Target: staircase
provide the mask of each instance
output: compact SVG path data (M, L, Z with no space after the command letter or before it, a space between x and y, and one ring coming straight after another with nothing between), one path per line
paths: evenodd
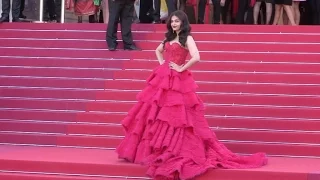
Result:
M154 51L164 37L165 25L134 25L134 41L144 51L121 51L111 52L106 50L105 24L0 24L0 179L9 180L65 180L69 179L90 180L118 180L127 178L146 179L145 168L119 160L113 150L119 143L124 135L120 122L136 101L135 96L145 85L145 80L154 68L158 65ZM198 92L206 105L206 116L210 126L217 135L232 151L243 154L249 154L262 151L268 153L270 160L269 165L260 169L246 170L212 170L197 179L234 180L320 180L320 38L319 27L263 26L228 26L194 25L193 34L201 54L202 61L193 67L193 74L200 88ZM120 41L119 48L123 47Z

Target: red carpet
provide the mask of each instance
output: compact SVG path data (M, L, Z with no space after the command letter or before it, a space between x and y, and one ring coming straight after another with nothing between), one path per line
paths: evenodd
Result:
M117 51L112 53L106 50L105 35L105 24L29 24L5 23L0 26L0 179L9 180L65 180L69 179L90 180L116 180L135 177L145 178L143 167L119 161L113 151L123 136L123 131L119 123L135 101L135 97L138 91L145 86L145 80L157 64L154 49L163 40L164 25L133 25L136 44L144 50L140 52ZM196 179L238 180L320 180L320 174L320 61L320 35L318 27L262 26L225 26L195 25L193 34L200 49L202 62L193 67L193 74L199 85L198 93L206 104L206 117L212 129L223 142L233 151L246 154L262 151L267 153L271 156L269 165L261 169L247 170L213 170Z
M68 174L69 176L78 174L80 175L102 176L100 177L112 176L116 177L120 176L129 177L144 177L145 168L141 166L128 163L117 159L117 155L112 150L90 149L61 148L51 147L8 146L0 146L0 158L2 162L0 167L4 172L8 171L31 172L45 172L49 174ZM236 176L238 180L252 180L250 179L268 180L272 179L279 180L294 180L307 179L308 176L320 177L319 166L320 168L320 160L316 159L296 158L284 158L270 157L270 165L269 165L259 169L239 170L213 170L208 172L206 176L199 177L198 179L203 179L234 180ZM121 167L121 171L119 171L119 167ZM0 178L4 177L0 174Z
M12 171L41 172L69 174L82 174L89 175L112 176L125 176L144 177L144 169L139 166L119 161L118 160L116 154L112 151L108 150L90 149L61 148L47 147L43 147L11 146L1 146L1 159L5 162L0 165L2 170ZM127 169L121 175L117 169L120 167ZM15 162L19 161L19 167Z

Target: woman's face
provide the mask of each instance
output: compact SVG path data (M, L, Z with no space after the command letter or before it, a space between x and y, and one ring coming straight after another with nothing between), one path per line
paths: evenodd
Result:
M180 31L181 26L182 22L181 21L178 17L174 16L172 16L171 21L171 26L173 30L173 31L178 32Z

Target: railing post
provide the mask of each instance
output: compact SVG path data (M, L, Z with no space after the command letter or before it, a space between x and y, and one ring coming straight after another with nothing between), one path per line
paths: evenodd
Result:
M61 21L59 22L64 23L65 21L65 0L61 0Z
M43 21L43 14L44 4L44 0L40 0L40 4L39 15L40 13L39 18L39 22L42 23Z
M61 17L60 22L63 23L65 22L65 0L61 0ZM40 6L39 15L40 13L39 18L39 22L42 23L43 23L43 19L44 5L44 0L40 0Z

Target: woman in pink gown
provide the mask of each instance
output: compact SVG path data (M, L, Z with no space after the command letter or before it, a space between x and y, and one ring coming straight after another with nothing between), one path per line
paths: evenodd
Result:
M227 149L226 146L219 142L216 136L209 127L204 115L204 104L195 92L197 87L191 73L188 69L201 59L195 42L190 33L191 29L186 14L182 11L175 11L170 16L167 25L168 32L165 35L165 40L160 44L156 50L156 55L160 64L153 72L147 80L147 86L137 96L138 101L129 112L127 116L122 122L126 134L124 139L116 150L120 158L130 162L142 164L148 167L147 175L155 179L191 179L206 172L210 168L256 168L267 164L267 159L265 153L259 153L249 156L241 156L234 153ZM186 63L186 58L189 52L192 58Z

